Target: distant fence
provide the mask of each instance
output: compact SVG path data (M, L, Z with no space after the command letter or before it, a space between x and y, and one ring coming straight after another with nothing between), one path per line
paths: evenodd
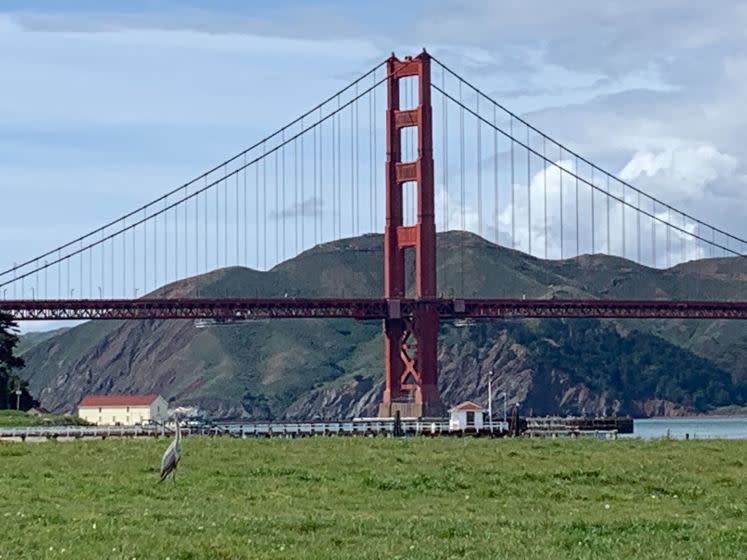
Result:
M267 422L233 423L182 427L182 435L187 436L193 435L226 436L240 438L330 436L366 436L389 435L416 436L457 435L472 435L477 436L504 435L508 430L508 423L495 422L492 431L488 428L460 430L450 430L448 421L418 421L410 420L400 421L399 428L394 420L384 420L333 422ZM28 438L67 439L121 437L149 437L170 436L174 434L174 429L161 426L33 426L35 427L0 428L0 439L19 439L24 440Z

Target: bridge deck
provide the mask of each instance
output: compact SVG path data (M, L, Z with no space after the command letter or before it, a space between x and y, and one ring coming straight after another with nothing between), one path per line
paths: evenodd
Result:
M211 299L207 298L173 299L145 298L134 300L0 300L0 312L20 321L47 320L126 320L169 319L205 319L223 322L264 319L343 318L362 320L411 317L416 310L435 310L442 319L474 318L479 319L532 318L659 318L682 319L747 319L747 301L696 301L626 300L448 299L419 300L353 299L315 299L293 298L261 299Z

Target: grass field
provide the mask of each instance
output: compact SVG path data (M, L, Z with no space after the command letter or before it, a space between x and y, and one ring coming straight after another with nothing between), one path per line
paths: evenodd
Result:
M447 559L452 558L563 559L567 558L738 559L747 555L747 441L598 441L325 438L294 440L238 440L195 438L184 441L184 454L177 481L158 484L156 470L167 440L115 440L68 443L0 443L0 558L171 558Z

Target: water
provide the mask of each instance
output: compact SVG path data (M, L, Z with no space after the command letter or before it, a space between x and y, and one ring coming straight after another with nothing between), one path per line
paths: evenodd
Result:
M663 438L668 436L675 439L685 439L688 434L691 439L721 438L726 439L747 439L747 417L735 417L731 418L692 418L660 419L643 419L634 421L634 433L631 437L638 437L644 439L650 439Z

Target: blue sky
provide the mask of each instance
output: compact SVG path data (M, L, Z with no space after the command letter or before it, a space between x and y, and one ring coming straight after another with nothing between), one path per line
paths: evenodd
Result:
M0 269L41 252L152 199L278 127L392 52L415 53L425 46L506 105L523 114L546 131L651 192L742 237L746 236L745 153L747 74L747 7L744 2L717 1L704 5L666 0L651 2L606 0L590 2L443 0L401 2L283 1L267 2L201 1L55 2L10 0L0 4L0 191L2 215L0 239L6 249L0 257Z

